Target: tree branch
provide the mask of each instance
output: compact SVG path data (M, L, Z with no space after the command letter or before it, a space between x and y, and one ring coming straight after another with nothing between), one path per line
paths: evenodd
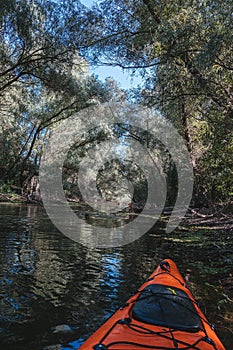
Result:
M161 23L161 19L159 17L158 12L155 7L150 0L143 0L143 2L146 6L148 10L154 19L157 24L160 24Z

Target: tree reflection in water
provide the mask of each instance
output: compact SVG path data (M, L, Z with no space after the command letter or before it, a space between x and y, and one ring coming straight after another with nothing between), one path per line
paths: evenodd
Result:
M176 262L183 274L188 267L191 272L190 277L192 288L199 299L203 297L203 302L208 308L207 312L209 320L216 323L219 318L222 325L229 329L229 321L224 319L229 308L227 304L218 304L224 296L211 292L216 279L216 273L221 267L221 261L211 261L212 269L206 270L206 260L211 252L205 248L196 250L197 242L203 242L202 238L197 235L177 231L169 236L165 235L162 225L130 245L118 248L101 249L87 248L69 239L56 230L41 207L29 205L7 204L0 204L0 342L5 350L25 350L29 349L40 350L57 343L57 349L77 349L85 339L131 295L141 284L161 259L171 256ZM230 332L221 332L224 341L228 344L232 344L232 337ZM90 227L83 224L82 229L82 234L90 235ZM217 319L216 315L217 305L219 306ZM208 277L209 285L205 284Z

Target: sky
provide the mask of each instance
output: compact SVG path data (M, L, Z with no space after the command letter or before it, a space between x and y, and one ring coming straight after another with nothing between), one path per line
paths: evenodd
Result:
M88 7L90 7L95 3L99 1L89 0L80 0L80 2L84 5Z
M119 84L121 88L125 89L129 89L135 87L142 84L142 78L138 75L130 76L129 71L124 70L124 72L120 67L100 66L98 67L90 67L90 72L93 73L98 76L99 79L103 81L107 78L110 77L114 79ZM84 5L88 7L90 7L95 3L99 1L87 0L80 0L80 2Z
M129 71L128 73L125 69L123 73L123 71L120 67L100 66L101 67L94 68L90 68L91 73L93 73L98 76L99 79L104 81L106 78L110 77L114 79L118 83L121 88L126 89L132 88L142 84L142 80L139 75L134 76L130 76Z

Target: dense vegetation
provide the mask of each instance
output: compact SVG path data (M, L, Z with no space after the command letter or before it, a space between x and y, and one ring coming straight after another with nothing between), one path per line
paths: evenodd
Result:
M233 101L232 69L232 32L231 1L209 0L156 1L150 0L122 0L100 1L92 9L88 9L78 1L7 0L1 1L0 12L1 39L0 48L0 129L0 178L1 192L14 188L21 188L26 181L38 173L42 153L45 145L55 125L65 118L69 124L69 117L74 113L92 105L112 100L126 100L145 105L159 112L172 122L184 138L191 157L195 176L194 201L199 205L223 202L229 203L232 199L232 158L233 154L232 133ZM88 73L88 65L95 64L117 65L133 73L140 72L143 78L144 85L130 92L123 92L110 80L103 83ZM90 147L107 137L106 132L97 130L94 136L89 134L88 142L77 144L78 155L85 153L86 147ZM71 155L65 170L69 180L76 171L77 158L72 166ZM170 188L177 179L173 166L168 166ZM129 128L127 132L121 130L119 134L135 138L135 131ZM149 135L136 135L144 144Z

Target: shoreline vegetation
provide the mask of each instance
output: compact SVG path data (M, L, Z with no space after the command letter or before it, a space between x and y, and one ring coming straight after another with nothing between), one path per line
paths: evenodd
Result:
M183 220L182 221L181 226L187 227L194 226L197 228L203 226L210 229L229 230L233 230L233 202L229 202L225 203L218 203L214 204L210 207L194 208L191 206L189 207ZM6 203L43 205L41 200L32 199L26 195L22 195L12 192L10 193L0 193L0 203ZM86 204L78 199L68 197L67 200L71 205L79 205L81 211L85 211L86 207ZM165 206L161 215L161 219L163 220L170 216L173 209L171 206ZM140 211L134 210L132 207L123 211L128 213L137 215ZM151 210L152 216L153 214L153 210Z

